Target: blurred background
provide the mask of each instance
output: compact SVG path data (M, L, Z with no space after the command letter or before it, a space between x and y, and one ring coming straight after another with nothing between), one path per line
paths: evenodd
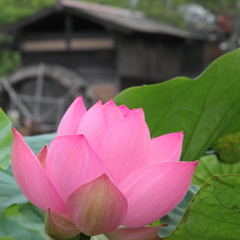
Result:
M80 1L64 0L60 1L50 0L0 0L0 105L7 114L15 126L25 135L54 132L63 114L74 98L82 94L87 108L100 99L104 103L113 98L119 92L129 87L163 82L172 78L180 76L195 78L214 60L226 52L238 48L240 41L240 0L234 0L106 0L84 0Z

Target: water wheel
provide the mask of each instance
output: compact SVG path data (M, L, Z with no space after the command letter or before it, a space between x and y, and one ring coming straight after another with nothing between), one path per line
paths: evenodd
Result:
M33 130L31 131L44 132L50 132L56 130L59 121L70 104L76 97L82 95L87 106L88 107L92 105L94 101L94 97L90 92L84 79L72 71L61 66L53 66L40 63L40 64L23 68L18 70L7 78L1 80L0 99L0 105L5 111L9 113L10 117L15 117L15 123L19 125L20 124Z

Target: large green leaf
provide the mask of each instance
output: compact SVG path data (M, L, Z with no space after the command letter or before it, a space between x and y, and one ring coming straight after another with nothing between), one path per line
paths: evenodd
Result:
M231 164L219 162L219 161L216 155L208 155L200 158L199 163L194 173L194 178L193 176L192 184L195 185L202 186L208 179L214 175L225 174L240 174L240 163Z
M240 119L240 49L225 55L215 61L195 80L182 77L176 78L160 84L131 88L124 91L115 97L115 102L119 105L124 104L131 108L143 108L146 116L146 120L150 129L152 137L155 137L172 132L183 131L185 136L183 147L182 160L187 161L197 160L209 147L218 138L223 134L228 134L233 131L240 131L240 125L238 120Z
M181 221L177 227L171 235L162 239L167 240L206 240L239 240L240 232L240 175L224 175L220 176L214 176L208 180L196 194L185 212Z
M7 170L0 170L0 212L2 211L13 204L20 203L20 204L23 203L29 202L28 201L21 191L18 187L14 178L12 175L11 169L10 168Z
M18 216L18 220L19 224L25 228L35 232L41 235L41 237L39 236L40 239L44 239L45 234L44 233L44 220L45 216L43 212L35 206L25 204L23 205L19 205Z
M22 207L20 206L13 206L1 213L0 214L0 239L24 240L28 240L32 239L37 240L44 240L44 237L39 233L39 229L38 228L34 228L34 224L39 221L39 213L36 214L36 210L35 211L34 207L28 206L28 217L24 216L26 215L25 213L21 213L19 209ZM23 225L19 221L19 219L25 223L28 227L27 227ZM27 223L26 224L26 219L27 219L32 222ZM43 220L42 222L42 228L44 225ZM32 226L31 228L28 226ZM37 210L38 211L40 212L40 210Z
M10 151L12 144L13 137L12 134L11 127L11 123L1 108L0 109L0 168L4 168L5 170L8 166L10 161Z

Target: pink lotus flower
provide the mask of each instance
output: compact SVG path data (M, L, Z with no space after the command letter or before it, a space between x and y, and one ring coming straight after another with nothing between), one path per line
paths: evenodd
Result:
M159 239L157 232L157 227L145 227L149 224L161 218L178 205L185 195L189 187L197 162L179 162L182 146L183 132L164 135L151 140L142 109L129 110L126 106L116 106L114 102L110 101L103 106L100 101L87 111L80 96L71 105L62 119L57 132L57 136L51 143L49 149L45 146L36 157L17 131L13 129L14 141L12 153L12 165L15 178L21 190L30 201L39 208L46 212L46 219L45 224L47 233L53 237L64 239L72 237L82 232L89 236L93 236L104 233L109 239L120 240L136 239L140 240L151 239ZM121 224L125 228L118 228Z

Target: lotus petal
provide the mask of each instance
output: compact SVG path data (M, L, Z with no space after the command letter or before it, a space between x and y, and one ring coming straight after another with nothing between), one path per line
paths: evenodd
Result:
M24 141L21 135L13 128L14 139L12 151L12 167L14 176L19 187L27 198L35 205L39 208L45 211L49 208L51 208L53 212L62 215L67 215L67 211L66 207L59 194L46 174L44 170L39 161L32 151Z
M126 216L127 208L127 201L125 197L119 189L115 185L105 173L97 178L91 181L80 187L71 194L67 201L67 207L71 218L80 231L89 236L92 236L111 231L118 227Z
M75 99L75 100L68 109L64 115L59 125L57 132L57 136L66 135L76 134L77 129L82 118L86 112L86 110L81 96Z
M182 148L183 136L183 132L179 132L177 133L173 133L160 136L151 140L151 156L149 162L149 164L166 161L179 161L180 159Z
M45 168L45 164L48 151L48 147L49 146L45 145L38 154L37 157L43 168L44 170Z
M135 113L120 121L107 130L105 134L100 139L98 138L92 145L94 150L102 160L109 168L117 179L117 183L121 182L121 181L131 173L144 166L148 164L149 159L150 155L150 138L149 131L145 122L142 118L138 113Z
M104 173L107 173L113 180L114 178L110 171L94 152L89 145L86 139L83 135L70 135L68 136L61 136L54 139L51 144L49 150L46 163L46 171L48 175L52 181L59 190L64 201L66 201L70 194L79 187L84 184L94 179Z
M142 108L138 108L140 109L134 109L124 115L125 118L133 114L137 113L141 116L144 121L145 121L145 116L144 112Z
M112 100L103 105L104 116L106 121L106 124L108 128L110 127L117 122L124 118L122 113L119 108L118 108L114 102Z
M130 113L128 112L132 112L131 111L128 107L124 105L122 105L118 106L118 107L122 113L123 115L124 116L126 115L124 114Z
M106 129L107 125L106 120L104 114L103 107L101 101L98 101L96 104L91 107L83 117L77 131L78 134L83 134L87 139L90 144Z
M145 226L161 218L177 206L184 197L187 192L191 182L194 170L198 162L165 162L153 164L140 169L127 177L124 181L120 183L119 187L126 197L128 202L128 210L127 215L122 224L127 227L136 228Z
M52 237L56 239L68 239L73 237L79 234L80 232L73 223L55 214L52 214L49 208L48 208L46 212L45 219L45 232L51 237Z

